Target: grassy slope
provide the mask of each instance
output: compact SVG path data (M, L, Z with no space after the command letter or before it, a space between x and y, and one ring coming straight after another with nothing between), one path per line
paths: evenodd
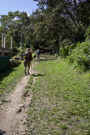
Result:
M18 65L20 66L14 68L11 70L5 71L5 72L0 74L0 101L2 101L2 103L5 99L5 95L11 91L15 86L20 79L24 74L23 64Z
M45 61L41 61L37 66L38 72L37 76L38 78L32 90L33 95L28 112L27 124L29 128L28 129L28 133L27 131L26 135L74 135L89 135L90 133L89 125L90 105L89 93L90 95L89 87L90 72L80 74L74 70L72 70L72 66L68 65L66 60L57 59L55 60L46 60L47 58L46 59L45 57Z

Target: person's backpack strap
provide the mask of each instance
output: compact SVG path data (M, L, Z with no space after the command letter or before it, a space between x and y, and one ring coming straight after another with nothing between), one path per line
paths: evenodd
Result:
M25 53L24 55L24 59L28 59L30 57L29 53Z

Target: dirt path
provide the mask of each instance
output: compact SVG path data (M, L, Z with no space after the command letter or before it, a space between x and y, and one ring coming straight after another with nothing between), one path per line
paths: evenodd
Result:
M30 76L24 76L22 80L18 83L13 93L10 94L12 95L10 95L8 100L10 101L5 105L3 109L0 113L0 135L22 135L24 134L26 129L27 129L26 124L26 112L28 108L28 105L30 102L32 96L30 93L26 98L26 100L23 100L22 97L22 91L25 86L29 80ZM33 71L32 72L33 74Z

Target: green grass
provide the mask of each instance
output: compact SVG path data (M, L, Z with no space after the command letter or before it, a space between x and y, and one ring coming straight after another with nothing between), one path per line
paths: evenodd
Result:
M12 90L13 90L15 86L20 79L24 74L23 63L21 64L17 67L14 68L10 70L8 70L2 73L0 73L0 101L3 102L5 101L5 98L7 94L8 93Z
M34 85L32 89L32 93L33 95L29 108L28 112L27 121L28 130L26 134L27 135L90 135L90 118L89 120L90 114L90 87L89 82L90 76L90 72L85 72L81 74L79 73L75 70L73 70L71 65L68 65L67 60L62 59L58 58L59 59L52 59L54 58L50 56L46 57L42 57L42 61L41 61L37 64L36 69L38 70L38 74L36 74L37 78L37 80Z

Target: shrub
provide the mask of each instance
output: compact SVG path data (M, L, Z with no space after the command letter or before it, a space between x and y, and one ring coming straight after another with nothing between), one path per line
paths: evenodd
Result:
M74 63L76 67L83 67L83 69L89 69L90 67L90 43L88 42L81 42L83 43L78 43L76 49L75 49L72 51L70 56L69 57L69 62Z
M26 48L24 47L20 47L18 48L14 48L14 53L13 57L14 59L17 58L22 59L22 57L25 53Z
M13 50L13 56L17 55L19 52L18 48L14 47Z
M65 57L69 55L71 52L76 46L77 45L73 44L70 45L67 44L63 46L59 49L61 57Z
M90 42L90 25L85 34L86 38L86 41Z
M69 53L69 46L67 45L63 45L65 46L60 47L60 49L59 49L61 57L66 57Z
M22 63L20 61L13 59L12 58L9 62L9 68L13 68L18 66Z
M70 44L72 43L69 39L65 39L61 42L60 43L60 49L59 50L61 57L65 57L69 55L73 48L74 49L76 46L76 44Z

